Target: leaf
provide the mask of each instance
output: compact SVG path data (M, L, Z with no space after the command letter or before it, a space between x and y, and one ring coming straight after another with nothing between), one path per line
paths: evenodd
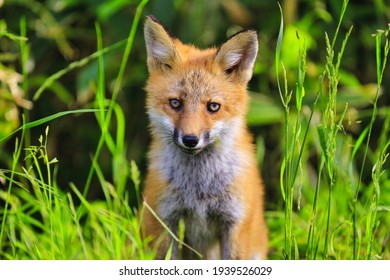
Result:
M319 138L321 148L324 154L328 153L327 152L327 140L325 134L325 130L323 126L321 125L320 124L317 128L317 130Z
M354 146L354 148L352 152L351 161L352 159L352 162L355 157L356 153L362 144L367 135L368 131L369 131L369 127L366 127L360 135L356 142Z
M286 201L286 197L284 187L285 189L284 184L284 175L286 167L286 159L284 158L281 165L280 170L280 185L282 196L284 201Z
M283 39L284 26L283 13L282 9L279 2L278 1L279 10L280 8L281 18L279 32L277 42L275 56L275 64L277 83L279 92L281 100L284 106L286 107L286 102L284 99L281 88L279 78L279 71L280 57Z

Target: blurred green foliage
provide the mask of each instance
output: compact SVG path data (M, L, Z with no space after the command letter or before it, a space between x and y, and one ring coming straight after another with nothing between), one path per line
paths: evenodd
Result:
M61 111L88 107L97 92L98 61L92 60L82 67L74 69L57 80L39 95L34 95L48 77L72 63L89 55L97 50L95 23L100 22L104 47L112 45L127 37L138 0L6 0L0 2L0 138L14 130L21 124L21 114L26 111L32 121ZM274 63L274 55L280 19L280 14L276 1L262 0L196 0L150 0L144 10L144 14L153 14L169 28L174 35L186 43L190 42L201 47L218 45L231 35L244 28L254 28L258 30L260 45L258 58L250 88L252 99L248 121L258 143L258 158L263 164L262 171L268 190L268 209L281 204L281 196L277 193L281 158L281 124L283 120L283 109L277 90ZM364 124L369 121L372 100L375 94L375 40L370 35L380 28L385 28L390 20L390 5L383 0L350 1L340 32L344 35L353 24L353 30L342 61L339 102L343 104L349 103L347 114L349 133L358 138ZM286 0L281 2L285 18L285 32L281 59L285 65L288 81L297 81L299 48L298 39L305 42L308 52L303 109L312 106L318 86L318 76L323 72L326 59L324 32L333 34L337 26L341 3L337 0ZM71 181L77 184L86 180L91 161L91 154L97 145L99 131L93 114L56 119L51 125L49 154L59 160L58 184L66 188ZM147 77L146 56L141 26L137 32L136 38L119 94L118 101L125 113L126 127L127 159L134 159L140 167L141 174L145 174L146 154L149 139L148 124L144 108L144 85ZM112 92L121 60L121 49L107 53L104 57L106 89L108 93ZM374 126L372 144L376 143L381 124L389 109L390 71L386 71L383 81L383 90L379 100L379 116ZM10 167L14 141L10 138L0 144L0 167ZM99 164L108 179L112 164L108 152L103 152ZM31 130L33 140L42 133L43 126ZM20 48L27 48L28 57L24 63ZM102 195L91 190L94 197ZM23 32L23 21L27 28Z

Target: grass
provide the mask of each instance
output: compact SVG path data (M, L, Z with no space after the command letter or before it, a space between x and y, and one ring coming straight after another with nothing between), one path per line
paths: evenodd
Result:
M138 7L128 38L111 46L103 47L101 27L96 23L97 51L82 60L72 63L43 82L32 98L36 101L46 89L53 87L61 76L94 60L98 61L97 93L94 100L88 108L60 112L35 121L30 121L28 109L23 112L23 124L16 130L0 139L0 143L13 137L15 142L10 167L0 169L0 182L6 188L0 188L0 259L155 259L155 248L150 248L149 241L140 238L140 218L145 208L134 209L130 207L131 192L125 187L130 179L135 185L135 201L141 202L140 187L142 178L135 162L126 158L125 117L117 99L143 7L148 1L143 0ZM326 55L322 73L318 78L318 91L313 94L305 90L307 52L305 39L297 32L297 42L299 48L297 81L289 81L281 57L284 27L282 16L275 56L275 65L278 87L284 112L283 140L280 144L283 151L280 169L280 185L284 203L283 207L276 207L266 213L270 236L270 259L390 259L390 180L388 172L388 155L390 147L390 109L386 107L378 108L378 100L389 51L389 30L379 30L373 37L376 45L377 87L369 120L359 137L355 137L348 131L352 123L348 116L349 104L340 102L338 94L344 51L352 34L352 27L341 38L340 26L349 1L344 1L338 26L332 38L325 33L327 43L323 50ZM58 163L61 159L49 158L48 149L49 123L59 118L89 113L94 114L100 129L100 139L91 158L91 164L85 185L77 186L70 181L68 192L57 185ZM118 50L120 46L125 46L115 86L111 98L106 97L104 54ZM26 21L21 19L21 35L3 34L20 45L24 93L29 91L28 73L25 67L28 57L28 42L26 38ZM107 147L112 159L113 182L106 180L99 164L99 160L103 147ZM97 178L105 199L92 201L86 200L93 177ZM382 125L378 138L373 140L373 127L379 116ZM42 128L42 136L32 140L29 130L34 127ZM311 94L315 96L313 105L308 106L302 102ZM296 86L292 89L288 88L290 83ZM364 179L367 172L371 180Z
M388 179L383 168L387 158L390 140L383 138L375 151L370 150L370 142L372 130L377 114L378 97L389 50L389 39L385 38L385 45L382 52L382 36L389 31L379 31L374 35L376 42L377 88L370 122L356 141L348 135L348 122L346 118L348 103L343 104L340 110L337 99L338 87L340 79L340 68L344 51L353 27L347 32L338 53L335 49L341 23L349 1L343 1L340 20L331 43L326 33L326 61L323 72L319 79L318 93L307 117L302 112L302 100L305 95L304 83L306 68L306 53L305 42L301 43L297 32L299 48L298 72L295 91L296 103L291 105L293 90L288 90L286 74L284 70L284 89L280 84L279 64L283 66L280 53L283 35L283 18L282 20L276 49L275 62L278 80L278 87L285 113L284 124L284 152L280 175L280 184L284 202L284 247L282 252L285 259L360 259L389 258L388 234L389 220L388 207L381 204L388 205L388 193L385 201L380 198L381 189L388 191ZM308 145L315 145L318 152L318 165L312 182L314 189L304 191L302 181L310 178L304 178L304 170L308 170L306 165L309 149ZM368 153L375 155L371 174L373 181L369 183L363 192L361 187ZM307 218L302 227L308 229L306 242L297 239L305 235L297 229L297 218ZM360 171L356 170L355 157L358 151L364 155ZM382 130L381 135L389 135L389 128L386 124ZM317 114L317 120L313 122L313 114ZM298 212L294 211L297 204ZM308 143L308 137L313 143ZM361 147L365 141L365 148ZM304 187L310 187L310 183Z
M135 163L125 158L125 118L122 110L116 101L143 7L148 1L143 0L139 5L128 38L111 46L103 48L100 26L96 25L97 42L98 50L90 56L75 62L49 77L34 94L33 100L39 99L43 91L52 86L60 77L78 67L82 67L94 59L98 60L99 71L97 83L98 88L95 100L91 105L92 109L84 109L60 112L38 120L29 122L28 110L23 113L25 122L20 128L0 139L2 141L17 133L22 133L16 138L11 169L0 169L0 177L7 182L7 190L0 190L0 197L5 203L1 208L0 259L154 259L154 250L147 247L147 240L141 240L137 211L129 206L130 191L125 189L126 182L131 179L134 184L139 198L140 174ZM71 114L95 113L101 132L98 145L92 157L92 163L82 194L79 187L70 182L71 192L64 193L56 183L56 175L59 171L56 164L58 159L49 159L47 151L49 127L47 126L43 135L38 139L39 145L30 145L35 140L30 138L29 129L38 126L43 127L55 119ZM125 44L125 48L115 86L111 98L107 99L105 95L103 55ZM107 146L113 159L114 183L110 183L105 179L98 162L103 145ZM94 174L98 179L106 200L90 202L86 199ZM27 48L24 40L19 41L23 65L27 60ZM115 116L116 136L111 134L109 128ZM23 71L25 80L24 88L27 93L27 72ZM25 33L25 21L22 20L21 27L22 33Z

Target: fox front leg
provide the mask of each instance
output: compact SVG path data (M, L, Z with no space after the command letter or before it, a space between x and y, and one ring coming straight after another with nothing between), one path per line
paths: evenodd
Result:
M170 241L170 246L172 246L171 256L171 260L178 260L179 258L179 243L175 239L178 235L178 221L176 222L171 223L171 227L170 228L175 237L171 236L169 237Z
M234 259L232 244L232 234L230 229L226 229L228 230L223 231L220 241L221 254L221 258L224 260L230 260Z

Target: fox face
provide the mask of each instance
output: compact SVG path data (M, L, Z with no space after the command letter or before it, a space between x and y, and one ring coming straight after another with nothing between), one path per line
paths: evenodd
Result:
M167 144L173 144L183 152L187 154L197 154L206 149L214 148L219 149L234 142L233 138L239 136L241 127L244 127L248 98L246 87L251 77L258 49L257 35L255 31L246 31L236 34L219 47L202 50L182 43L171 35L154 17L147 17L145 24L145 37L148 57L147 62L150 76L146 86L147 96L147 110L151 123L152 137Z

